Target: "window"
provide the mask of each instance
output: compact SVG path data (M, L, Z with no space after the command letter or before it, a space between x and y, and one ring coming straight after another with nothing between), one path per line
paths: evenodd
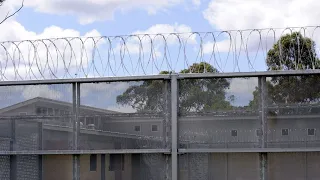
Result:
M48 108L48 115L53 115L53 109L52 108Z
M59 113L59 109L55 109L55 116L59 116L60 114Z
M39 107L37 107L36 110L36 115L41 115L42 111L43 110Z
M43 107L42 110L42 115L47 115L48 110L46 109L48 108Z
M151 129L152 131L153 132L157 132L158 130L158 125L152 125Z
M315 136L315 129L313 127L312 129L308 129L308 135L311 136Z
M86 117L86 121L87 125L94 124L94 118L92 117Z
M289 134L289 129L282 129L282 136L288 136Z
M237 135L237 130L232 130L231 132L231 136L236 137Z
M94 155L90 155L90 171L97 171L97 156L95 153Z
M134 129L136 132L140 132L141 131L141 127L139 126L135 126Z
M261 129L257 129L256 132L256 136L260 137L261 135L262 137L263 133Z
M123 171L124 169L124 155L122 154L110 154L110 162L109 171Z

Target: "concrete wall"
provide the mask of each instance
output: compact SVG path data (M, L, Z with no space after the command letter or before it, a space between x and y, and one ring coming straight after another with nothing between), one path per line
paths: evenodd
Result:
M259 179L259 157L258 153L234 153L230 154L222 153L207 154L204 153L200 154L185 154L180 156L180 160L179 171L180 169L179 178L181 180L255 180Z
M132 120L131 122L129 121L121 121L117 122L114 120L111 122L107 122L109 121L104 122L104 130L114 132L118 132L132 134L148 136L152 136L159 137L163 136L163 122L159 120L153 121L152 120L146 121ZM152 125L156 125L158 127L158 131L153 132L152 129ZM140 131L135 131L135 126L140 126Z
M72 156L70 155L47 155L43 156L43 174L44 180L71 180L72 178L73 173L72 162Z
M320 176L320 172L319 170L320 166L319 161L320 163L320 153L268 153L268 164L269 168L268 175L269 179L274 180L281 180L285 179L296 180L318 180Z
M218 148L231 148L244 147L249 148L258 146L258 137L256 132L260 125L259 119L249 120L244 119L242 120L195 120L191 119L185 120L180 120L178 128L179 128L179 132L180 140L188 140L187 145L190 148L196 148L201 146L205 147ZM237 130L237 136L232 136L232 130ZM203 143L205 145L200 145L199 143Z

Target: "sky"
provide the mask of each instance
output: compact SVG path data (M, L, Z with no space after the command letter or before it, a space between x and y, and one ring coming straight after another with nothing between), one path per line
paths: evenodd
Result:
M71 41L72 51L62 39L55 42L55 46L46 47L38 42L35 47L25 42L19 45L19 51L15 50L13 44L5 44L10 55L0 48L1 63L0 68L2 80L16 80L29 79L58 78L118 76L156 74L161 70L173 69L177 72L187 67L194 62L206 61L212 63L220 72L251 71L261 71L266 70L265 59L266 52L280 35L284 33L284 29L276 30L274 38L268 29L261 31L262 39L256 31L244 31L245 38L241 40L236 31L232 32L232 42L227 33L222 33L218 31L231 30L265 28L279 28L309 26L317 26L320 15L320 1L316 0L212 0L73 0L25 0L23 9L15 16L9 19L1 25L0 41L19 41L29 39L39 39L65 37L91 37L142 34L204 32L213 32L218 35L216 40L209 36L200 35L203 39L194 34L182 34L181 38L184 43L182 50L178 38L166 36L169 50L164 50L164 42L158 37L153 36L154 40L153 48L149 48L151 43L145 39L140 42L133 38L126 41L126 46L121 45L121 39L114 40L112 48L115 52L112 60L106 60L110 52L106 37L95 44L89 39L82 47L79 40ZM252 97L252 92L257 83L257 79L251 80L234 80L229 91L237 94L238 104L247 104ZM111 87L98 87L86 86L91 91L102 91L108 89L112 94L105 98L113 99L112 103L99 105L99 107L115 107L115 95L124 91L126 86L122 84L114 87L119 89L110 90ZM0 9L0 20L4 17L8 11L12 12L20 6L22 0L7 0ZM320 30L312 28L307 28L307 36L312 36L317 43L320 39ZM44 92L51 92L50 85L37 91L30 92L39 95ZM151 49L156 56L150 64ZM19 93L22 99L31 98L25 94ZM57 52L68 51L59 57ZM140 44L143 48L143 57L142 57ZM121 52L127 52L122 56ZM25 91L30 89L24 87Z

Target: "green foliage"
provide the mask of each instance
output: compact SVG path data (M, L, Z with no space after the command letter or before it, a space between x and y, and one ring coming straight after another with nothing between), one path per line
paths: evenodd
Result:
M291 70L314 69L319 69L320 65L319 60L315 52L315 45L314 41L309 38L303 37L300 33L296 32L294 33L282 36L273 46L273 48L268 51L266 62L267 62L268 70ZM266 87L268 93L267 98L268 104L291 104L317 102L320 96L320 89L319 76L315 76L286 76L278 77L280 76L272 77L267 83L267 89ZM250 103L249 107L257 107L259 99L258 87L253 93L254 99Z
M226 94L225 90L229 88L230 84L226 79L216 78L214 79L191 79L183 80L179 81L179 99L180 113L194 111L198 112L202 111L206 111L222 109L231 109L231 104L226 100ZM139 112L160 112L164 109L166 101L165 96L170 97L170 94L168 95L163 81L158 81L154 80L152 81L144 81L142 84L129 87L123 94L117 97L117 103L123 105L130 105ZM210 73L218 73L218 71L211 65L207 63L195 63L188 68L181 71L180 73L201 73L205 72ZM170 74L171 72L164 71L159 74Z
M315 42L309 38L303 36L298 32L293 32L295 33L285 35L280 38L273 46L273 48L268 51L267 56L267 62L268 70L286 70L307 69L319 69L319 61L315 52Z

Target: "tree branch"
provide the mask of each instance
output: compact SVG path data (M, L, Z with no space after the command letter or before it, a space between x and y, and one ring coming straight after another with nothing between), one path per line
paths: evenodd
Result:
M13 16L19 12L24 6L24 0L22 0L22 2L20 8L13 13L11 15L9 11L6 16L0 23L1 24L5 22L5 21ZM0 4L2 5L2 1L3 2L2 0Z

